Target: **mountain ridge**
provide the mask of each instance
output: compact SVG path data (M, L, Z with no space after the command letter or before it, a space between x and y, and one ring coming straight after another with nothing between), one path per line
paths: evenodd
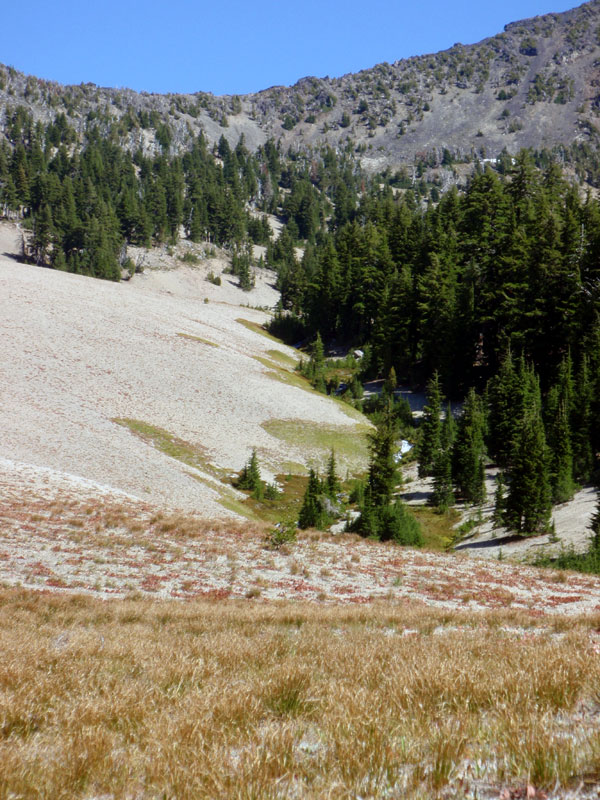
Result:
M438 53L419 55L333 78L303 77L292 86L273 86L253 94L217 96L207 92L162 95L125 89L100 88L91 83L67 86L22 74L10 67L0 67L1 128L7 136L10 112L22 104L40 121L47 122L63 112L83 136L91 124L113 125L124 147L154 153L162 147L159 125L168 125L171 134L168 148L172 153L185 150L191 137L202 131L212 144L223 135L233 144L243 135L247 146L254 150L270 138L293 150L325 145L357 152L364 167L371 171L429 160L455 159L496 158L504 149L513 154L523 147L555 149L588 142L596 148L599 134L596 124L600 111L600 2L593 0L571 10L508 23L503 31L476 44L457 44Z

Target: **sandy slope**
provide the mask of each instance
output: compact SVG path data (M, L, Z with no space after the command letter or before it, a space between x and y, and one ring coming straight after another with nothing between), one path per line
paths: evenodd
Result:
M116 417L145 421L204 449L212 466L229 471L240 469L255 446L263 463L273 471L287 461L303 462L307 455L271 436L261 426L266 420L283 418L352 427L356 424L333 401L277 380L254 356L273 350L294 353L240 324L238 318L261 323L266 313L239 305L272 306L277 297L270 272L259 276L255 291L243 294L226 275L220 288L204 280L209 267L218 271L218 260L201 267L155 272L148 258L145 273L126 283L116 284L19 264L5 255L18 250L19 236L13 225L0 224L0 401L1 457L85 477L153 502L219 516L227 514L220 502L213 477L169 458L113 421ZM165 254L151 257L172 268L176 261Z

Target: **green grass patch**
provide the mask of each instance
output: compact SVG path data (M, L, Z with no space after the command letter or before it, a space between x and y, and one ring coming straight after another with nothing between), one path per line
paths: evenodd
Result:
M353 471L363 471L367 468L368 454L366 434L370 429L368 425L343 427L315 423L309 424L303 420L278 420L265 421L262 427L271 435L306 452L308 457L317 455L324 466L333 447L340 466Z
M439 551L446 550L454 543L456 531L452 528L460 520L460 514L455 508L451 508L441 514L433 508L426 506L420 506L408 505L408 509L420 523L424 541L424 548Z
M158 450L166 455L194 468L204 472L219 480L223 480L224 472L216 467L209 461L206 448L186 441L163 429L142 421L128 418L117 418L112 421L127 428L145 442L152 445Z
M219 502L224 508L232 512L245 517L249 520L257 522L266 519L262 514L257 514L248 501L241 500L234 496L226 493L221 493L220 495Z
M287 354L275 349L271 349L267 351L267 355L282 366L287 367L293 370L298 365L298 360Z
M278 364L271 359L267 357L259 355L253 355L252 357L253 359L269 369L280 370L288 375L288 370L284 369Z
M316 391L311 385L309 381L298 373L294 373L280 367L267 359L257 356L252 357L265 366L270 368L270 371L266 373L266 376L272 379L303 390L322 397L325 395Z
M270 370L266 373L267 377L303 390L320 397L327 397L338 406L339 409L348 417L353 420L361 423L368 427L369 424L367 419L362 413L340 398L332 395L327 395L318 391L311 385L310 381L298 372L289 370L282 367L269 358L262 356L254 355L254 359ZM277 352L270 350L269 353Z
M254 517L270 523L275 523L281 521L297 521L308 481L306 476L296 474L288 476L279 473L276 477L277 482L281 488L279 497L273 500L264 499L259 501L249 496L244 504L252 513Z
M299 462L291 461L286 461L281 464L281 468L283 471L285 477L289 475L307 475L307 469L306 465Z
M283 342L266 331L262 326L257 323L241 318L237 318L235 321L241 324L248 329L265 337L274 342L279 344L283 344Z
M185 473L198 482L203 484L217 493L218 497L217 502L226 509L255 522L261 521L261 517L254 513L253 509L249 506L243 498L239 498L230 490L196 473Z
M225 472L211 464L207 456L206 449L199 445L195 445L177 437L165 430L139 420L129 419L113 419L116 423L125 427L144 441L152 445L158 450L166 455L207 474L217 481L222 482L227 479ZM255 522L264 519L272 520L272 515L266 516L258 512L248 500L238 498L233 491L196 473L187 473L193 478L209 487L218 494L218 502L226 509Z
M212 347L218 348L220 345L207 339L197 336L180 332L176 335L186 339L197 341Z
M301 389L321 397L327 396L315 390L309 381L299 373L283 367L269 358L263 356L255 355L252 358L270 370L266 375L270 378Z

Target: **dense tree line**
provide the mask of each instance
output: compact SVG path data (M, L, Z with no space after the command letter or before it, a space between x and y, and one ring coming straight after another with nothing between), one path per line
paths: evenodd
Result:
M25 256L34 263L117 281L121 276L126 244L145 245L176 241L181 233L193 241L207 241L230 248L244 288L250 288L248 252L250 243L269 244L272 234L264 213L278 211L286 221L286 236L311 240L323 223L326 208L331 208L326 194L334 190L336 160L328 156L282 157L277 146L270 140L253 155L247 150L242 136L233 149L223 135L215 148L210 148L202 135L192 140L188 151L182 156L169 156L168 126L157 122L156 134L163 152L151 157L122 148L116 128L107 136L91 122L82 140L61 113L47 126L35 122L26 110L18 107L7 119L4 139L0 144L0 214L22 218L33 233Z
M501 468L496 520L526 535L549 530L551 505L571 499L577 485L594 478L600 444L600 203L566 180L551 159L540 170L529 152L523 152L497 170L476 168L464 194L452 189L436 203L422 204L414 191L394 192L390 185L376 183L350 198L348 216L340 221L332 215L313 243L307 243L302 260L290 256L280 274L283 307L303 325L306 333L362 345L365 350L364 376L383 376L392 368L402 381L423 386L428 380L429 400L420 434L420 471L434 477L434 503L442 508L460 498L476 504L484 498L484 464L494 462ZM464 401L464 413L454 426L451 413L442 414L442 394Z
M400 379L423 384L437 369L446 391L455 397L464 396L471 385L481 386L496 372L508 347L534 365L545 390L569 349L575 361L594 350L598 326L599 289L600 207L595 199L581 198L578 189L565 181L554 163L544 171L537 170L529 154L521 153L506 178L489 169L475 172L464 195L451 189L438 203L423 208L410 190L396 196L389 186L359 195L349 219L338 225L333 218L314 244L306 247L302 261L288 259L281 278L283 306L302 318L308 332L369 346L370 374L386 374L393 365Z
M491 462L499 467L494 518L497 524L526 535L551 531L551 510L553 505L571 500L579 484L589 481L594 475L600 408L594 397L598 381L591 381L587 354L583 355L579 368L574 370L570 355L564 357L548 390L542 394L539 378L533 366L521 356L516 360L508 349L496 375L489 380L482 394L478 394L473 387L469 389L459 417L455 422L449 405L443 414L439 376L436 372L429 381L418 446L419 475L433 477L432 504L445 509L459 499L475 505L485 501L485 464Z

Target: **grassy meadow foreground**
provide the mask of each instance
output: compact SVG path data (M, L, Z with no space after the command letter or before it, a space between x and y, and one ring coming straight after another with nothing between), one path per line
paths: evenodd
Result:
M93 597L37 594L13 589L0 592L0 798L254 798L595 797L600 767L600 718L598 711L600 616L539 618L517 611L491 611L476 615L391 600L366 606L325 606L286 602L269 604L253 601L153 601L140 596L108 602Z
M600 578L448 553L400 548L350 535L308 530L285 546L273 546L266 523L215 521L168 511L72 477L0 460L0 767L0 800L23 798L137 798L431 798L596 797L600 773Z

